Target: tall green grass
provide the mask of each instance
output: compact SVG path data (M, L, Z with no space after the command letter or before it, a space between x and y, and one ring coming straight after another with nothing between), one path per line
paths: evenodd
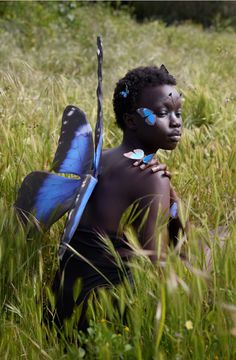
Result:
M0 21L0 166L1 170L0 229L0 307L1 311L0 334L0 359L95 359L236 359L236 226L236 184L235 101L236 49L234 33L203 31L201 27L188 24L175 27L166 27L160 22L137 24L124 12L117 12L102 4L70 7L59 3L43 6L39 3L22 3L16 17L13 6ZM128 283L94 295L90 302L89 311L91 321L88 333L79 335L80 346L76 345L78 334L72 329L73 342L63 337L59 341L54 328L48 329L42 322L42 304L50 299L50 284L57 267L57 246L63 226L63 220L54 226L47 235L27 236L16 218L12 206L23 177L32 170L48 170L56 148L63 109L68 104L75 104L83 108L94 127L96 117L96 34L103 35L104 51L104 116L105 124L104 147L112 147L119 143L122 134L116 127L112 110L112 93L116 82L127 70L137 66L163 63L178 79L178 87L184 94L184 117L185 131L181 145L172 153L160 151L159 159L167 164L173 175L172 181L183 201L181 216L190 219L192 225L185 246L188 262L184 264L171 248L164 269L155 269L139 250L131 265L134 279L133 286ZM210 250L211 267L203 252L207 245ZM130 233L130 241L136 241Z

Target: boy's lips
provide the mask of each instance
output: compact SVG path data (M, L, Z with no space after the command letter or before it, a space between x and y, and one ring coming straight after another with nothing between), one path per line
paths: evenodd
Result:
M168 137L172 140L170 141L177 142L180 140L181 136L181 132L177 131L173 131L173 132L168 135Z

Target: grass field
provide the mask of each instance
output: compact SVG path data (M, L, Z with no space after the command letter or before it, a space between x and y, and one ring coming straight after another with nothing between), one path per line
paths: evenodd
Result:
M236 49L235 32L218 32L213 29L203 31L200 26L190 24L168 27L156 21L137 24L126 12L118 12L102 4L81 6L77 4L53 3L43 6L39 3L21 3L16 10L12 4L0 19L0 166L1 170L0 227L0 307L1 311L0 332L0 359L7 359L204 359L236 359L236 143L235 138L236 124L235 105ZM178 149L172 153L163 151L158 155L161 161L167 163L172 175L172 182L183 201L181 215L183 219L190 218L191 228L185 248L191 267L184 265L174 251L170 249L165 269L158 271L141 254L133 261L134 289L125 284L106 293L102 290L96 306L90 305L91 324L87 334L79 334L80 347L63 338L59 341L54 330L42 325L42 302L50 298L50 283L57 268L57 247L64 221L55 224L48 234L28 238L17 221L12 206L23 177L32 170L48 170L55 152L64 108L69 104L80 106L86 113L93 127L96 119L96 35L102 34L104 49L104 118L105 124L104 147L116 146L121 139L121 132L116 128L112 107L112 96L116 81L130 69L137 66L164 63L178 81L178 89L184 93L184 137ZM207 270L203 248L207 245L211 248L211 268ZM119 299L119 312L112 304L112 296ZM122 318L126 307L128 323L124 324ZM224 236L224 245L219 246ZM78 335L75 331L73 335L76 340Z

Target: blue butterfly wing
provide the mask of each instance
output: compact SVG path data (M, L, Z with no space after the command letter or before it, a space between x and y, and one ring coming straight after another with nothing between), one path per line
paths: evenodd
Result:
M178 210L178 206L177 202L173 202L171 206L170 207L170 217L168 223L168 229L170 241L174 244L172 245L176 246L177 245L179 241L179 237L180 233L184 234L185 232L185 230L179 217Z
M139 160L143 159L144 155L144 151L140 149L136 149L130 152L122 154L127 158L135 160Z
M156 117L152 110L151 110L147 108L141 108L137 110L138 114L145 119L146 123L152 126L155 124L156 118Z
M36 171L29 174L24 180L19 190L17 199L14 205L20 216L20 217L25 224L30 220L36 220L43 224L46 229L48 228L69 210L73 203L80 187L82 181L81 180L65 178L64 177L47 172Z
M178 216L178 206L177 202L173 202L173 203L170 208L170 214L171 218L177 218Z
M102 150L103 141L102 136L102 131L100 131L100 136L99 136L97 145L94 158L94 175L96 178L99 173L100 169L100 162Z
M57 150L53 162L52 170L61 173L73 174L82 176L90 171L92 167L94 156L94 149L92 131L91 127L83 111L76 107L69 105L66 108L63 114L61 132Z
M147 164L148 163L152 160L155 154L155 153L147 155L143 158L143 163Z
M82 180L81 186L77 194L73 207L68 214L68 215L61 242L59 253L60 258L62 258L65 252L66 248L66 244L68 244L72 238L77 228L81 218L84 210L91 195L97 183L98 179L89 174L88 173Z
M149 125L153 126L155 124L156 118L155 114L149 109L148 108L144 108L143 111L145 119L145 120Z
M148 124L149 125L153 126L154 125L156 120L156 116L154 114L150 114L145 120Z
M141 160L143 158L142 154L137 154L133 153L129 158L135 160Z

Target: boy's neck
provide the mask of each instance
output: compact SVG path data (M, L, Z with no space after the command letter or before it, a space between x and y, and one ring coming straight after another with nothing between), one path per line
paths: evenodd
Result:
M138 149L142 149L146 155L148 154L155 153L158 149L158 148L151 146L146 146L139 141L134 133L129 131L124 132L124 133L122 142L120 146L124 152L133 151L131 150Z

